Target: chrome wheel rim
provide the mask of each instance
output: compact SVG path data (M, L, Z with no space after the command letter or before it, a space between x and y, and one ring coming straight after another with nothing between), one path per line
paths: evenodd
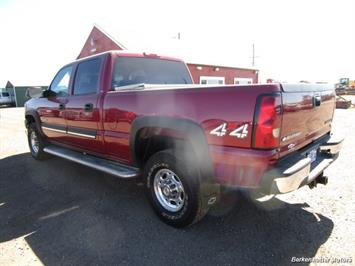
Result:
M30 139L31 147L34 153L37 154L39 150L39 143L38 138L36 132L32 131L30 137Z
M185 193L184 188L180 179L174 172L168 169L161 169L154 175L154 189L155 195L157 199L163 208L171 212L177 212L182 209L186 198L186 194Z

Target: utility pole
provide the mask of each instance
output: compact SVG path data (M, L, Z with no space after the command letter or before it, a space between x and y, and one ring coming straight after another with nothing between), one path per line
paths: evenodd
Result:
M253 42L252 47L252 67L255 67L255 59L259 57L260 56L256 56L255 51L255 45Z
M252 47L252 67L256 66L255 65L255 45L253 42Z

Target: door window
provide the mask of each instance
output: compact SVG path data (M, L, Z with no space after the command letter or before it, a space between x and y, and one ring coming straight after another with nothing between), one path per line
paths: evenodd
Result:
M68 66L60 70L52 82L50 89L53 93L54 92L57 97L64 97L68 95L68 93L70 78L72 70L72 66Z
M75 79L74 86L74 95L79 95L96 93L98 91L99 83L99 75L101 63L101 59L100 58L96 58L90 60L79 63Z

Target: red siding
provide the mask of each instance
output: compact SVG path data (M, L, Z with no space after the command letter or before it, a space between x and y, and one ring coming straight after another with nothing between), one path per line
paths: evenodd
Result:
M103 52L110 50L122 50L125 48L121 47L108 36L103 32L101 30L94 26L87 39L77 59ZM94 47L92 44L91 38L92 39L94 40ZM92 51L93 48L96 48L96 50Z
M218 66L205 65L199 64L195 64L187 63L188 67L190 71L194 81L194 83L199 84L200 82L200 77L202 76L206 76L225 77L225 84L234 84L234 78L251 78L253 79L253 83L258 83L258 70L247 69L237 68ZM201 69L200 70L196 67L201 67ZM216 71L216 69L217 68L220 70Z
M258 83L258 71L256 70L228 67L197 64L187 63L188 67L190 71L194 81L194 83L199 84L200 82L200 76L210 76L225 77L225 84L233 84L236 77L245 78L252 78L254 83ZM126 48L116 42L107 34L102 30L95 26L94 26L87 39L78 57L80 58L103 52L110 50L123 50ZM216 68L219 68L219 71L216 71ZM201 69L197 69L198 65Z

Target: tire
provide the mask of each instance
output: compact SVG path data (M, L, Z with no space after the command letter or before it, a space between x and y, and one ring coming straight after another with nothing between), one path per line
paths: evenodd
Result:
M46 143L43 138L39 133L34 123L30 123L28 127L27 132L28 143L31 154L34 159L39 160L44 160L50 157L49 154L45 153L43 150L46 145Z
M150 157L144 168L143 177L146 179L145 188L147 196L154 210L160 219L170 226L179 228L191 225L202 219L209 209L202 208L202 197L200 191L200 182L199 171L189 163L181 158L187 158L181 153L177 153L176 150L165 150L156 153Z

